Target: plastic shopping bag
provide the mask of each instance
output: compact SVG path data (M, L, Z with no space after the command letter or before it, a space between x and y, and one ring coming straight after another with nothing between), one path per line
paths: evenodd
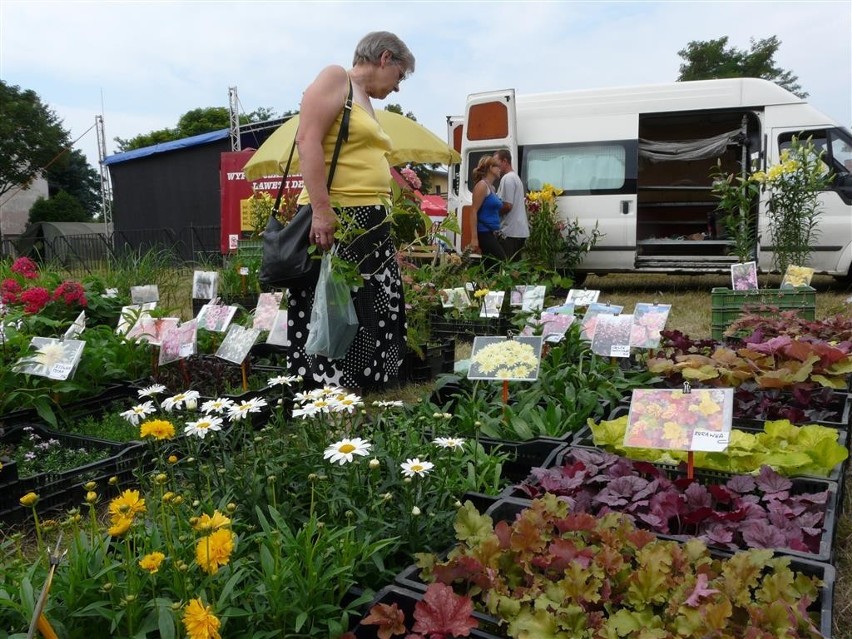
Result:
M345 356L358 330L358 320L348 285L332 274L332 256L330 252L323 255L318 278L305 350L308 355L321 355L329 359L338 359Z

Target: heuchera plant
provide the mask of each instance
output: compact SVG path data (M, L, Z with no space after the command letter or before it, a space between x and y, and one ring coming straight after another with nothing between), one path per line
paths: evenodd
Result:
M478 514L470 501L457 514L456 528L460 542L441 563L433 556L420 558L423 577L469 592L475 603L506 623L509 637L596 639L623 637L661 639L665 637L731 639L775 637L816 639L821 635L807 611L818 595L819 580L790 570L790 557L774 557L771 550L746 550L726 559L711 556L703 542L695 538L685 543L657 539L652 533L637 529L628 518L612 512L600 518L584 513L569 513L569 506L554 495L546 495L521 512L513 522L501 521L495 525L490 517Z
M390 639L391 637L405 634L406 639L446 639L469 636L471 629L478 627L478 621L472 616L473 608L472 600L468 597L455 594L452 588L440 583L433 583L427 589L422 599L415 604L413 616L414 622L411 633L406 634L405 614L396 603L388 604L379 603L371 608L368 615L361 621L361 625L376 625L379 639ZM346 634L340 639L348 639Z
M530 477L515 488L527 497L536 498L548 493L555 494L568 504L571 512L587 513L599 517L611 512L623 513L641 528L664 534L699 538L709 545L730 549L765 548L789 549L812 554L819 552L829 490L813 493L797 491L793 483L764 465L756 476L736 474L723 484L706 486L685 477L670 480L662 470L646 462L639 462L601 451L574 449L564 457L562 465L556 468L533 468Z
M750 313L743 314L729 326L729 330L737 334L748 333L741 340L745 343L758 343L766 341L773 337L784 336L802 339L815 339L835 344L852 341L852 318L840 314L817 320L809 320L801 317L796 310L786 310L770 316Z
M839 433L836 429L817 425L794 426L787 419L764 422L764 432L755 434L735 429L731 430L728 448L723 452L694 452L694 467L734 473L754 473L766 464L785 476L797 475L829 476L835 467L848 458L849 450L838 442ZM655 463L672 464L685 463L687 459L686 451L664 450L645 448L627 448L623 446L624 437L628 415L612 420L606 420L596 423L589 421L594 445L630 458Z

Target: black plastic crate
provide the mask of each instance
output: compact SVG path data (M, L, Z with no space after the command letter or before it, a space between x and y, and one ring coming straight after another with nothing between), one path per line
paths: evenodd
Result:
M497 317L465 319L446 318L439 314L432 314L430 318L430 333L434 338L455 337L469 341L476 336L505 336L512 327L509 317Z
M487 438L480 438L479 442L487 452L502 451L509 455L509 459L503 463L502 476L513 482L521 481L528 476L531 468L551 465L557 454L569 444L563 441L548 439L535 439L522 442L516 442Z

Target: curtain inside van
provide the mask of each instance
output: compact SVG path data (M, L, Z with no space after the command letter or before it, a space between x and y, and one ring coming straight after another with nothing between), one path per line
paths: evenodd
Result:
M741 129L728 132L705 139L681 141L655 141L639 138L639 155L648 159L653 162L676 161L686 161L719 157L724 153L729 144L734 144L738 145L744 143L745 137Z

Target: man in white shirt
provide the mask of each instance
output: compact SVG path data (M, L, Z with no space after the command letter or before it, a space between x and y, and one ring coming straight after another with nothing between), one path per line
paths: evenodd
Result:
M525 206L525 194L523 184L512 166L511 154L508 150L500 149L493 154L501 171L501 178L498 189L498 196L502 199L503 203L501 210L501 233L503 237L505 251L510 260L520 260L524 245L529 235L529 227L527 213Z

